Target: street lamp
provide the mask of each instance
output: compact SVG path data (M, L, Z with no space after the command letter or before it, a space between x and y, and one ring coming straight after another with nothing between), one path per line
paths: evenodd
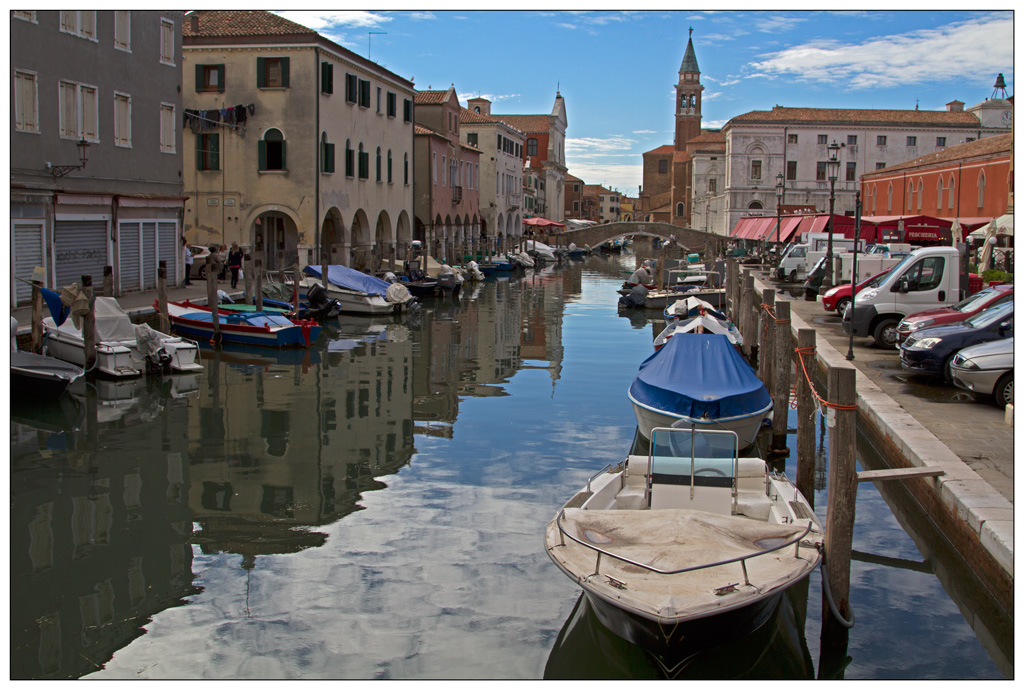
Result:
M861 227L861 210L862 212L860 192L858 190L855 197L855 227L852 272L851 291L851 299L848 307L850 316L850 331L849 348L846 358L852 361L855 357L853 350L853 327L858 284L857 263L858 249L860 241ZM841 315L845 321L845 313Z
M88 150L90 143L83 138L77 143L80 159L80 164L76 165L54 165L47 161L46 166L54 178L62 177L75 170L79 170L85 167L88 160Z
M776 242L776 255L778 258L778 245L781 240L781 208L784 197L784 177L782 172L779 172L776 177L777 215Z
M840 165L838 157L841 146L834 141L827 148L829 157L826 163L827 174L830 184L828 231L828 240L825 269L825 273L822 283L822 288L828 290L833 284L833 249L835 185Z

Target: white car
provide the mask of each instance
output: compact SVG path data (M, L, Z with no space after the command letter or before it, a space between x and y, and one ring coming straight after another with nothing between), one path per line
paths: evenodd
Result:
M1003 407L1013 403L1013 337L1008 337L983 343L965 348L955 355L950 365L953 381L956 386L980 394L993 396L997 405Z
M211 253L215 253L219 250L218 246L213 245L207 246L193 245L189 248L193 256L193 261L191 269L191 279L196 280L205 281L206 277L206 264L207 258ZM222 276L224 272L222 268Z

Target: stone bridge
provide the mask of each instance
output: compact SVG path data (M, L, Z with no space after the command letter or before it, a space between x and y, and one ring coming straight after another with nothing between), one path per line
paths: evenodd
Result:
M657 222L614 222L573 230L568 230L550 237L560 245L574 243L579 247L589 246L595 249L600 244L619 237L647 237L669 239L673 240L688 252L724 254L728 238L721 235L670 224Z

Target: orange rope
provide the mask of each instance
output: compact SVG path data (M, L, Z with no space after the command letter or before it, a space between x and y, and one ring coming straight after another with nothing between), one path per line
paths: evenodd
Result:
M798 356L807 383L812 393L819 403L824 406L839 410L853 411L857 410L857 405L844 405L828 402L819 396L814 387L806 367L803 356L805 354L815 354L817 348L801 348L797 347L794 351ZM799 377L799 373L797 371L794 386L795 390Z

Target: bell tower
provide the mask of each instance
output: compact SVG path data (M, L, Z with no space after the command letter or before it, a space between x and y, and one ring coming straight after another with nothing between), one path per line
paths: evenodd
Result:
M685 150L686 143L700 134L701 128L701 95L704 88L700 82L700 72L695 55L692 40L692 26L689 30L690 35L679 73L679 81L676 87L675 135L674 147L678 151Z

